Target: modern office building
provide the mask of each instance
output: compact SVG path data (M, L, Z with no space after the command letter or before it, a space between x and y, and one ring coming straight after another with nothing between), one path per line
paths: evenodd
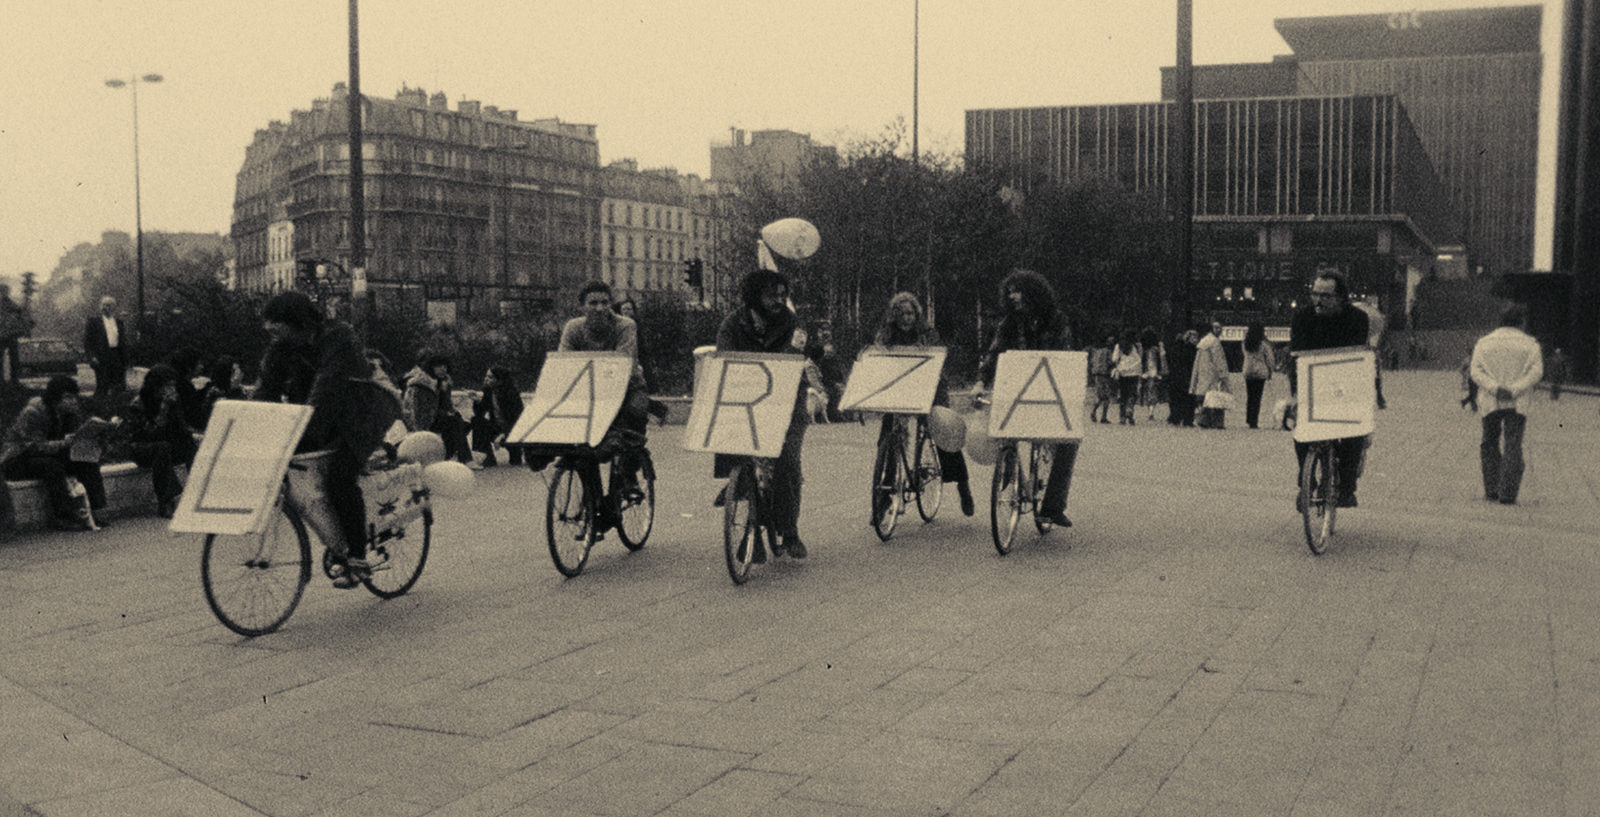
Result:
M1281 327L1318 270L1343 270L1359 294L1377 296L1387 310L1402 303L1440 246L1453 243L1455 231L1443 190L1399 101L1392 95L1203 100L1196 103L1194 265L1190 272L1190 308L1242 324L1254 318ZM1169 196L1174 165L1170 155L1173 103L1155 103L967 111L966 158L969 166L987 166L1002 173L1010 186L1023 191L1040 182L1102 175L1131 190Z
M564 123L556 119L522 121L516 111L464 100L452 111L444 94L404 88L391 100L366 97L363 106L363 157L367 284L379 309L394 301L425 306L433 319L449 321L461 315L548 311L600 271L600 173L595 126ZM346 88L339 82L330 97L314 101L310 110L294 110L288 123L274 122L257 132L238 175L232 233L238 255L238 279L245 288L267 290L285 287L277 245L291 236L294 260L331 261L329 269L348 268L350 255L349 155Z

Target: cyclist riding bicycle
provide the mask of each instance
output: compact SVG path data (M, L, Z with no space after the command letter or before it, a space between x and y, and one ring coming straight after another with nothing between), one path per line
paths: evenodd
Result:
M1003 279L1000 289L1007 310L985 355L980 367L984 391L991 390L1001 352L1013 350L1071 350L1071 334L1065 317L1058 307L1055 291L1043 276L1030 270L1014 270ZM1077 441L1055 442L1052 466L1038 516L1063 529L1073 524L1065 513L1078 447Z
M926 322L921 304L911 292L899 292L891 298L880 326L874 338L874 344L878 346L939 346L940 339L936 328ZM967 463L961 451L950 452L936 448L943 480L957 484L963 514L971 517L975 512L974 501L970 490ZM949 396L946 380L941 373L932 405L949 407ZM894 419L891 415L885 415L882 421L879 438L880 443L890 432ZM876 476L879 484L883 484L884 474Z
M796 316L788 305L789 290L788 279L780 273L768 270L756 270L746 275L741 283L741 305L727 316L718 329L716 350L722 352L787 353L796 331ZM801 455L808 420L803 378L793 397L791 419L780 454L774 463L771 486L773 526L783 541L773 544L773 552L799 559L807 556L807 550L798 532L802 480ZM717 454L714 465L716 479L727 479L739 457ZM763 562L766 554L758 549L752 561ZM727 499L719 495L717 505Z
M327 498L344 543L326 542L333 559L334 586L345 589L359 585L371 573L366 558L367 527L364 501L358 479L367 459L382 443L384 433L399 415L399 405L392 395L372 380L370 367L351 327L343 322L325 319L321 309L302 293L285 291L269 300L261 312L263 324L272 341L261 362L261 383L254 396L256 400L306 404L315 408L297 451L332 450L327 473Z
M580 290L579 299L584 315L568 320L559 339L558 352L587 352L612 351L625 353L634 361L623 403L597 450L598 458L583 458L574 462L585 491L593 497L603 496L598 463L612 456L627 458L633 457L645 438L648 419L649 400L642 369L638 361L637 325L632 319L617 313L612 307L614 297L611 287L602 281L590 281ZM603 502L597 530L601 534L617 525L616 509ZM632 475L637 470L624 458L622 473ZM630 444L625 442L629 437L640 442Z
M1368 318L1366 313L1350 304L1348 283L1342 272L1325 271L1318 274L1310 293L1311 303L1297 310L1292 319L1289 348L1291 357L1302 352L1323 349L1366 346L1368 340ZM1337 478L1340 491L1337 507L1357 507L1356 490L1364 450L1370 438L1365 435L1335 440L1339 465ZM1294 446L1297 460L1295 479L1297 483L1311 444L1296 442ZM1297 365L1288 365L1291 407L1297 405Z

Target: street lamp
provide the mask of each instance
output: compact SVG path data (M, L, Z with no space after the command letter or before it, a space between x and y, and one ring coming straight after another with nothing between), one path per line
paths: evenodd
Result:
M140 198L140 184L137 97L137 86L141 81L148 84L163 82L163 75L151 73L142 75L135 75L129 80L109 79L104 82L108 87L115 88L129 87L132 99L135 184L136 246L137 316L135 323L136 330L142 338L145 312L144 262L142 242L142 216Z

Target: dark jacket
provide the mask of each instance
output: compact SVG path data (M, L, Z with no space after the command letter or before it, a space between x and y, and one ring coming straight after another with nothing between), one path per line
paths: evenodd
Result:
M258 400L306 404L316 408L301 444L301 451L343 445L363 459L376 449L400 412L390 393L372 381L370 368L352 329L342 321L326 321L307 345L272 344L263 358L261 384L255 395Z
M1064 314L1052 306L1047 314L1041 315L1031 312L1009 312L1001 322L980 365L980 372L985 386L992 386L1000 354L1006 351L1019 350L1071 350L1071 335Z
M1309 304L1298 309L1293 315L1289 345L1291 356L1296 352L1345 347L1363 347L1367 345L1369 321L1367 314L1361 309L1348 305L1333 316L1323 316L1316 314L1314 305ZM1290 360L1287 372L1292 393L1297 390L1297 366Z
M84 330L83 346L96 367L113 364L125 367L127 359L127 350L129 339L124 322L118 317L113 319L117 328L118 346L110 349L101 313L97 312L86 319Z

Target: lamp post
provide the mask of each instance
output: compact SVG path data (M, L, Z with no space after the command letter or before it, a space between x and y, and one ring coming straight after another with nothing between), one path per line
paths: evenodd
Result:
M135 323L136 330L141 338L144 329L145 311L144 262L142 240L142 213L141 208L137 100L137 86L141 81L148 84L163 82L163 75L151 73L142 75L135 75L129 80L109 79L104 82L108 87L115 88L129 87L132 99L134 162L135 177L136 255L137 316Z

